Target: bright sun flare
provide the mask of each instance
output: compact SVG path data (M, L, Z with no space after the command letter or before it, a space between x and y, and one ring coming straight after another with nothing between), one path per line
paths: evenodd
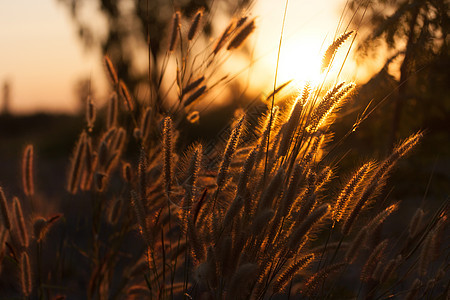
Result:
M322 57L322 53L315 47L311 47L310 44L303 45L299 43L291 43L282 49L279 67L279 77L281 81L293 80L302 86L305 82L309 82L313 85L318 84L322 78L320 71Z

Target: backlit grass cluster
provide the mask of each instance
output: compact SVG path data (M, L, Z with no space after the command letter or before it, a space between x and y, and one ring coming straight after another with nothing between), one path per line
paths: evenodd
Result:
M182 121L197 122L201 115L195 108L223 79L214 80L212 76L225 58L242 45L255 28L255 20L245 17L233 20L209 48L203 62L191 57L190 52L202 27L203 10L194 15L187 29L181 27L183 16L175 12L165 59L177 58L178 66L173 84L177 90L177 100L170 102L160 91L165 71L164 63L158 82L150 82L150 101L136 104L132 93L118 75L111 60L105 55L105 67L111 82L112 94L100 123L94 99L87 99L86 126L75 145L69 168L64 199L71 201L89 201L86 243L72 247L73 242L47 241L47 234L53 228L73 225L60 221L63 215L71 214L70 209L52 217L42 217L36 207L29 205L25 215L21 205L32 203L35 194L32 145L26 146L23 157L23 194L19 198L9 195L8 187L1 187L0 263L17 277L6 296L49 300L72 294L73 284L66 288L65 283L77 280L67 270L76 268L77 262L68 258L60 259L69 246L78 250L89 263L87 284L75 286L89 299L268 299L275 295L302 299L351 298L383 299L390 297L405 299L445 299L448 295L448 262L441 258L446 252L442 245L448 228L448 205L435 212L418 209L401 238L390 235L382 226L407 204L385 200L385 187L395 165L416 147L423 135L421 131L400 142L384 159L355 163L353 173L341 174L336 142L330 129L341 107L348 104L356 85L351 82L303 86L297 96L276 102L274 106L266 99L260 115L242 113L214 144L196 143L180 149L177 139ZM325 52L322 69L324 73L330 68L336 51L353 33L347 32L337 38ZM46 250L57 254L54 265L57 270L49 270L44 259L43 244ZM59 239L69 240L62 229Z

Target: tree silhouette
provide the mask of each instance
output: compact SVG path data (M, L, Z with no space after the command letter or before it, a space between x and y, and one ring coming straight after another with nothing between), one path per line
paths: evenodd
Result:
M69 9L78 30L79 36L87 48L93 50L99 50L104 54L108 54L116 69L120 78L124 80L131 91L139 84L148 82L148 72L155 79L159 77L157 68L153 68L147 72L137 71L136 65L142 62L143 50L147 50L148 58L152 65L158 65L159 61L167 49L167 37L170 33L172 16L175 11L180 11L183 16L188 19L192 17L198 9L204 9L206 14L218 6L228 8L224 13L231 15L242 9L251 5L252 0L228 0L224 1L204 0L171 1L165 0L132 0L128 1L118 0L57 0ZM98 27L98 22L92 20L92 11L86 19L86 9L96 8L95 18L106 20L106 34L102 33L104 29ZM212 33L213 25L210 18L206 18L201 34L208 36Z
M400 61L398 70L400 74L399 78L396 97L392 115L391 133L388 143L392 148L400 133L404 118L405 105L412 101L416 108L415 113L430 113L430 107L432 103L442 108L446 100L448 104L449 60L448 38L449 22L449 2L440 0L402 0L398 1L380 0L369 1L365 0L351 0L349 8L358 13L365 14L365 22L363 26L371 32L362 40L357 49L359 54L365 57L376 52L384 42L391 54L387 59L388 65L397 58ZM427 117L416 116L416 118L423 119ZM421 99L421 103L418 103L417 99ZM450 108L444 107L444 111Z

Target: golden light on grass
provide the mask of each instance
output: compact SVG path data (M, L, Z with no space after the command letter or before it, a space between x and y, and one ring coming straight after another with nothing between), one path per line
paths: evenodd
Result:
M181 12L174 15L174 33L166 50L168 59L161 65L161 76L148 76L150 95L157 95L157 101L139 102L136 90L114 75L114 66L106 59L106 72L110 75L115 91L101 118L96 123L92 102L87 107L87 124L80 125L81 133L71 158L65 160L69 168L66 192L61 192L61 212L50 218L15 196L8 202L9 191L0 190L0 269L3 260L15 262L18 267L11 281L18 280L25 298L41 298L47 285L62 282L76 285L77 291L86 288L88 298L107 298L112 292L129 297L142 292L140 298L243 299L289 298L291 294L300 292L304 298L342 298L342 293L351 297L382 298L390 294L434 298L433 289L444 296L448 289L444 267L435 261L448 255L442 241L448 227L448 200L435 213L418 210L407 230L389 230L403 220L391 217L401 201L391 203L388 191L388 177L398 162L419 143L424 133L419 132L404 140L385 159L354 162L347 158L346 147L356 151L360 147L345 139L361 121L357 120L342 139L333 133L342 105L349 105L355 83L341 80L340 70L345 60L334 55L346 38L321 37L317 33L306 35L288 35L277 56L268 45L266 55L256 52L254 62L268 62L273 69L252 76L256 71L244 64L242 73L248 72L248 82L261 78L272 84L272 88L262 101L234 111L235 118L212 138L205 141L186 142L186 121L198 121L202 113L195 104L215 99L214 91L234 102L244 94L239 86L216 74L232 51L243 54L255 36L253 21L236 22L236 28L219 49L223 34L205 50L208 55L197 65L190 56L199 57L182 43L195 43L195 34L178 29L188 19ZM24 194L33 195L32 167L33 147L27 146L23 160ZM64 215L66 227L47 236L48 243L58 247L42 247L42 240L49 225ZM90 275L90 281L69 277L57 267L66 265L83 276ZM277 93L292 81L301 92L285 96ZM88 259L64 260L75 251ZM347 175L347 164L360 164L359 168ZM390 275L405 282L391 287ZM176 104L163 102L172 94ZM222 93L229 84L230 94ZM167 87L162 84L171 80L173 84ZM241 72L237 67L230 76ZM65 230L73 225L77 230ZM0 274L2 280L10 274Z

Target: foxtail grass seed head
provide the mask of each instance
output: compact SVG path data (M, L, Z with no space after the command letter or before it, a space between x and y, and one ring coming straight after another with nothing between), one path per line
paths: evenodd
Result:
M230 36L232 31L233 30L235 25L235 21L233 19L227 27L226 27L221 36L217 41L215 45L213 50L213 54L216 55L223 47L226 42Z
M200 170L203 151L203 148L201 144L198 144L195 148L194 152L193 152L189 166L186 173L187 177L185 184L186 185L190 187L194 187L196 184L199 170Z
M315 192L315 186L308 185L308 186L305 192L302 196L302 200L300 210L296 217L296 222L297 224L301 222L310 212L316 204L317 200L317 196ZM312 176L307 176L310 177Z
M203 14L203 9L199 9L194 16L189 29L188 34L188 40L191 41L195 36L198 30Z
M34 220L33 225L33 230L34 236L39 243L42 240L46 233L48 225L47 226L47 221L45 218L41 217L38 217Z
M424 135L420 132L412 135L404 141L398 146L397 146L389 157L385 159L378 169L373 178L382 178L386 176L389 172L395 165L399 159L403 157L417 145L420 140Z
M117 73L112 62L111 61L108 55L105 55L104 58L104 62L110 82L114 87L118 85L119 80L118 79Z
M121 153L124 147L126 140L126 131L123 127L119 127L117 131L116 131L110 144L111 144L111 152L115 153L116 152Z
M272 111L267 113L265 118L264 125L263 129L260 135L260 137L258 141L258 153L256 159L255 165L258 165L261 161L265 153L269 134L273 130L278 119L279 114L280 110L278 106L275 106Z
M296 274L303 269L315 259L315 254L314 256L313 252L302 257L290 265L284 272L280 274L278 278L275 282L273 286L273 289L275 293L281 292L289 282L293 279Z
M11 221L9 208L7 200L2 187L0 187L0 205L2 216L3 223L5 227L9 230L11 230L12 225Z
M324 119L329 112L337 101L337 97L334 97L343 86L344 86L345 82L338 83L333 88L329 89L322 99L318 104L314 106L310 117L309 118L309 131L314 132L317 128L319 126L320 120Z
M291 80L287 81L280 85L265 98L266 100L267 101L268 101L273 98L272 97L276 95L287 86L294 80Z
M151 125L152 117L151 119L152 111L151 107L146 107L142 115L140 126L140 131L141 129L142 135L144 140L147 140L150 135L151 129Z
M93 152L92 147L92 141L91 137L87 137L86 141L85 142L85 157L84 164L80 181L80 186L81 190L85 191L89 190L91 186L94 169L96 168L97 162L97 154Z
M109 99L107 111L107 117L106 121L107 129L110 129L116 126L117 121L118 109L118 97L116 92L114 91L111 95Z
M28 234L28 230L25 221L20 201L17 197L13 197L13 209L15 221L15 223L17 226L17 232L19 240L23 249L24 249L28 248L29 242Z
M182 95L184 95L195 89L204 81L205 77L203 76L202 76L198 78L185 86L182 90Z
M290 238L288 245L288 247L291 251L296 249L296 247L303 238L307 236L308 233L317 222L318 222L329 212L330 208L329 204L324 204L317 208L310 214L307 217L298 227L299 228L294 229L293 233Z
M253 19L238 32L228 45L227 50L235 49L242 45L242 44L253 31L254 31L255 27L255 20Z
M120 95L125 105L126 109L130 112L131 112L134 110L134 106L133 101L130 94L128 89L124 82L121 80L120 79L119 85L119 89Z
M122 170L122 176L126 183L130 184L131 183L133 178L132 174L131 165L128 163L123 163Z
M336 90L332 88L332 96L328 97L325 96L323 99L315 109L310 121L311 125L310 127L314 130L332 122L329 119L333 117L333 113L337 111L343 104L347 98L351 91L353 91L356 86L355 83L352 82L347 84L340 87L338 91L334 92Z
M248 20L248 16L244 16L240 17L238 21L236 23L236 29L238 29Z
M196 203L193 210L190 211L190 217L192 221L192 225L195 225L203 208L204 208L205 200L207 197L208 188L204 188L199 200Z
M2 259L2 255L4 255L4 253L5 243L9 236L9 230L0 224L0 260ZM1 272L1 268L0 266L0 270Z
M139 156L138 169L138 177L139 195L141 200L144 201L147 199L147 184L148 186L147 179L147 172L148 165L146 153L143 147L140 150Z
M334 40L332 44L328 47L324 55L322 62L321 70L322 72L326 70L329 66L336 52L341 45L350 37L353 32L354 31L350 31L344 33Z
M384 283L390 278L397 263L397 259L391 259L385 266L380 276L380 282L383 283Z
M26 196L33 196L34 194L34 190L33 169L33 145L30 144L25 148L22 161L22 179L24 192Z
M187 106L188 106L198 99L198 98L202 96L206 90L206 85L203 85L194 92L185 100L183 105L186 107Z
M446 228L448 224L448 217L449 216L445 215L443 217L442 215L434 228L432 232L431 242L430 247L431 245L431 254L432 260L437 260L439 257L441 249L443 245L443 241L446 239L445 236Z
M180 30L180 12L176 11L173 16L172 27L172 31L170 39L169 50L169 52L173 52L176 46L178 41L178 37Z
M275 199L277 199L281 190L283 183L285 175L285 171L284 168L280 168L276 175L274 176L268 186L264 191L261 197L261 199L258 206L258 210L261 211L272 208L273 203Z
M339 195L332 211L332 217L333 221L338 222L340 221L355 193L358 187L363 181L370 170L372 163L370 162L365 164L356 171L352 178L348 181L347 185L343 188Z
M315 185L317 190L321 189L331 178L333 175L333 171L330 166L325 166L317 176L316 179Z
M321 103L324 102L326 102L333 98L338 91L345 85L345 83L344 81L335 85L326 92L328 93L325 94Z
M189 245L191 249L191 253L196 263L198 263L204 260L206 254L205 253L205 248L201 238L195 226L193 218L189 219L188 226L188 233Z
M376 215L366 226L368 228L369 234L375 232L376 228L380 226L390 214L392 214L398 208L398 204L394 204L388 207L384 210Z
M280 212L282 216L287 216L291 208L293 202L297 196L299 192L299 183L303 176L302 177L303 167L299 164L297 163L294 167L287 191L284 195L283 199L281 203L281 210Z
M343 263L337 263L323 268L319 271L313 274L306 282L303 289L302 288L302 293L308 296L312 296L315 290L319 287L321 282L332 274L338 271L348 264L345 262L341 262Z
M169 197L172 187L172 161L173 157L172 138L172 121L170 117L166 117L164 120L163 137L163 145L164 153L163 151L164 159L164 181L165 191L168 197Z
M237 195L229 207L224 217L222 226L224 230L231 227L234 221L234 218L238 215L242 208L244 204L244 200L242 196Z
M373 272L374 272L377 265L382 257L385 250L388 245L388 240L384 240L376 246L367 260L361 272L361 280L367 282L372 276Z
M29 297L32 291L32 279L31 268L28 254L24 251L21 255L20 260L20 279L22 294L27 297Z
M231 162L233 156L235 152L239 139L243 126L244 120L243 116L239 121L236 126L233 130L228 140L218 174L216 178L216 183L219 191L225 183L228 172Z
M136 215L136 219L139 226L139 230L147 246L151 245L151 240L149 232L148 232L145 220L146 215L145 213L145 209L141 199L138 194L133 190L132 189L130 193L131 197L131 203L134 209Z
M386 175L393 167L399 159L405 155L418 143L422 136L420 132L413 135L407 139L397 147L396 147L391 155L386 159L383 162L378 168L375 173L367 184L356 204L353 208L350 214L347 218L342 228L343 234L347 235L350 231L353 225L360 213L363 208L376 191L380 184L385 179Z
M55 222L61 218L62 214L57 214L53 216L47 219L46 219L42 217L36 217L33 222L33 230L34 236L37 242L41 242L45 237L50 228L55 224Z
M290 115L288 122L286 124L285 130L283 133L283 138L282 138L279 150L279 155L283 156L287 155L289 149L292 143L293 138L293 134L294 134L296 129L299 124L299 120L302 112L304 103L303 101L303 97L299 96L296 100ZM307 93L305 89L304 93Z
M108 177L117 165L118 161L119 161L120 151L114 151L116 152L112 153L105 166L105 172Z
M190 162L185 175L186 177L183 184L185 190L185 194L183 204L183 218L185 221L187 220L188 212L192 207L192 203L194 194L196 187L198 176L199 171L201 166L202 154L203 149L201 144L197 144L190 160Z
M112 140L115 135L116 137L117 129L116 127L112 127L114 128L109 128L108 131L103 134L101 139L102 143L103 141L108 144L111 144L111 140Z
M349 264L353 263L356 259L359 253L358 252L365 243L366 237L367 239L367 234L368 232L366 227L363 227L356 236L353 240L345 255L346 262L347 260Z
M416 278L409 289L409 291L405 298L403 299L407 300L411 300L418 299L418 295L422 284L421 280L418 278Z
M250 174L255 164L256 160L257 152L257 148L255 147L249 154L246 159L240 173L239 180L237 185L237 189L236 194L242 197L244 195L244 191L250 178Z
M374 181L376 182L369 182L368 184L363 191L357 202L346 219L342 227L342 233L345 235L349 234L355 222L361 211L367 202L375 191L376 190L378 181Z
M69 174L69 179L67 189L72 194L76 194L80 180L83 163L85 161L84 156L85 156L86 138L86 133L83 131L78 141L74 154L72 161L71 168Z
M308 150L307 155L304 157L302 162L306 167L310 167L314 162L317 158L315 157L319 155L322 144L324 142L325 136L322 132L320 132L316 131L315 134L312 139L311 144ZM314 177L314 183L315 181L315 175Z
M419 260L418 271L421 276L425 276L428 272L429 265L432 259L432 232L433 231L429 232L422 245Z
M336 100L337 101L341 99L346 97L349 93L355 89L356 85L357 84L353 82L349 82L341 87L337 93L333 96Z

